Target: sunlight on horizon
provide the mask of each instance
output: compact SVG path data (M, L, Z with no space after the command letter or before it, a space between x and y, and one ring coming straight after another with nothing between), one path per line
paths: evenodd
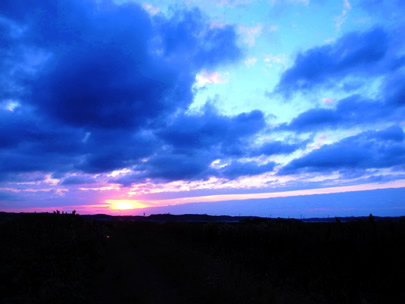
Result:
M105 201L108 205L109 204L110 209L117 210L127 210L143 208L147 207L147 205L143 204L136 200L107 200Z

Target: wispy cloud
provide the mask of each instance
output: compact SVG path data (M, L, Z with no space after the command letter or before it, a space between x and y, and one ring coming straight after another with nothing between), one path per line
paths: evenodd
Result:
M255 57L251 57L251 58L246 59L244 62L245 65L249 67L253 65L257 62L257 59Z
M287 64L287 57L283 54L279 54L275 55L271 54L268 54L264 59L265 64L270 67L278 66L282 68L285 68Z
M240 25L238 28L239 32L242 37L243 42L250 46L254 46L256 42L257 37L262 33L263 27L261 24L254 26L248 26Z
M310 0L270 0L270 2L272 5L279 4L297 4L308 5L310 4Z
M231 7L240 5L244 5L248 4L252 2L252 0L215 0L216 3L220 6L231 6Z
M343 0L343 8L341 14L335 18L335 24L338 31L340 31L342 26L346 20L348 14L352 8L351 4L350 4L349 0Z

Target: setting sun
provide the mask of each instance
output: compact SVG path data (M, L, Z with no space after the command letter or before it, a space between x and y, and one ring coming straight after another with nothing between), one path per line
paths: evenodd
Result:
M147 206L135 200L107 200L106 202L109 204L111 209L120 210L126 210L142 208L147 207Z

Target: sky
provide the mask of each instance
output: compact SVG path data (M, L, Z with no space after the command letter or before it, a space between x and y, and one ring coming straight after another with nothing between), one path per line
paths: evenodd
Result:
M51 212L55 209L89 214L198 213L295 217L299 216L405 215L405 39L404 0L206 0L166 1L108 0L1 0L0 6L0 210L12 212Z

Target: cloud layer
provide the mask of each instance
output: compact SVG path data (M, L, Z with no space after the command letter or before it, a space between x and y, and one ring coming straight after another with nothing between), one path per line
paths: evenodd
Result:
M199 115L184 114L194 97L193 86L198 73L241 59L242 50L236 45L236 33L232 25L213 29L199 10L177 11L169 18L159 14L152 17L140 6L134 3L118 5L108 1L43 1L39 4L35 2L1 1L1 54L0 65L4 72L1 81L0 140L1 178L5 179L31 172L51 173L62 178L65 174L104 173L125 168L133 168L133 173L128 180L158 179L171 180L205 178L209 176L222 176L234 178L240 175L256 174L273 169L274 165L240 164L235 158L243 155L252 138L265 127L264 114L258 110L233 116L220 115L214 108L207 107ZM216 170L209 165L222 156L230 160L230 164L226 169ZM62 185L70 185L89 182L88 178L74 177L65 178Z
M173 9L167 13L131 2L118 5L112 1L70 0L19 1L3 0L0 4L0 154L0 186L8 183L33 185L39 181L68 188L92 185L96 188L129 187L139 183L157 183L207 181L211 178L230 183L241 178L262 175L269 179L261 183L281 182L307 175L339 173L346 176L365 176L369 173L384 169L392 173L403 171L405 148L403 127L405 114L405 44L398 37L400 26L373 25L366 29L344 32L331 43L325 43L299 51L287 69L282 71L270 97L280 99L271 100L260 109L250 108L239 113L227 114L208 101L198 109L191 107L198 93L205 90L204 83L226 85L220 75L229 75L228 83L242 79L220 69L245 62L252 76L260 67L260 53L248 58L239 44L242 25L214 25L200 9ZM301 113L292 109L291 119L268 124L278 118L272 112L278 101L289 102L299 97L310 99L321 95L326 102L315 104L305 100ZM316 141L324 132L339 133L338 139L324 144ZM261 36L249 49L262 45ZM369 0L361 2L377 5L381 1ZM265 62L272 55L262 53ZM255 82L245 81L243 89ZM306 3L310 7L310 1L286 1ZM10 193L1 196L12 197Z

